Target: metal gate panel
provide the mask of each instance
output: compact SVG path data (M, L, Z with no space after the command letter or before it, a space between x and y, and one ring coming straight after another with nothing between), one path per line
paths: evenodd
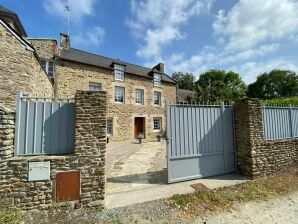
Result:
M63 154L72 153L74 149L75 103L69 102L54 101L57 99L22 96L22 94L18 92L17 101L15 140L15 154L20 155L54 154Z
M234 129L233 109L223 104L218 106L210 105L171 105L167 106L167 127L168 151L167 155L168 161L168 181L169 183L192 179L209 176L217 175L235 171Z

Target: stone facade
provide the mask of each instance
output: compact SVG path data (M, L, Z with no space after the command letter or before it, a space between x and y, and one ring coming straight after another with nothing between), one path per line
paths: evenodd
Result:
M76 93L75 97L76 105L75 146L74 153L69 155L59 156L13 156L14 123L15 117L14 112L6 109L0 109L0 130L1 134L0 139L0 204L9 207L18 207L24 210L37 209L46 209L52 206L68 206L77 208L82 207L102 207L104 203L105 185L105 162L106 140L106 102L107 100L105 92L81 92ZM56 173L66 171L79 171L81 176L80 183L80 199L77 201L65 202L56 204ZM50 179L43 181L28 181L28 162L50 161Z
M52 39L42 39L38 38L34 39L35 38L29 38L30 42L33 44L35 49L37 53L40 58L49 60L53 60L53 56L57 53L58 53L57 43L56 40Z
M60 60L56 62L55 69L55 90L56 94L66 97L71 97L75 94L76 90L88 90L89 86L89 83L96 83L101 84L103 90L107 92L108 102L107 117L113 118L113 135L109 137L112 141L119 141L133 139L134 137L134 117L145 117L145 138L155 138L157 133L153 131L153 117L160 117L162 120L162 129L164 132L166 127L165 108L166 102L176 103L176 85L173 83L162 82L161 87L153 87L153 81L152 79L136 75L125 73L125 78L124 82L115 80L114 71L111 69L102 68L74 62ZM115 103L114 100L114 94L115 86L125 87L125 99L123 104ZM144 90L144 105L137 105L135 102L135 89L140 89ZM161 106L155 106L153 102L153 97L154 91L161 92Z
M16 91L22 91L26 93L41 95L52 95L53 91L52 84L44 70L42 68L37 57L33 51L26 49L26 46L19 41L8 29L0 24L0 76L1 80L0 85L0 105L4 106L11 109L15 108Z
M281 168L289 165L298 162L298 138L281 140L275 140L265 141L263 134L263 122L261 105L259 100L246 98L240 101L235 104L235 130L236 136L237 156L238 168L239 172L247 176L254 178L273 174L278 172Z

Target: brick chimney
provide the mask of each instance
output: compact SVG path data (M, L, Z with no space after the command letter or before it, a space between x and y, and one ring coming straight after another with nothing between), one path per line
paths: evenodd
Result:
M69 50L70 48L70 37L68 35L61 33L60 34L60 48L65 50Z
M155 66L153 67L161 73L164 73L164 64L162 63L160 63Z

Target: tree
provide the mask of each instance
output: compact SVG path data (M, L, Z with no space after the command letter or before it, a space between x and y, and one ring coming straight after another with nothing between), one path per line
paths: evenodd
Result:
M248 96L263 99L271 99L276 98L287 97L298 96L298 77L296 73L291 71L283 70L273 70L268 73L263 73L262 75L258 76L256 81L248 86Z
M247 88L246 84L243 82L239 74L232 71L226 72L222 70L211 70L201 74L199 79L196 83L196 88L198 95L199 101L207 102L218 103L222 101L226 102L231 103L246 96L246 92Z
M191 73L174 72L172 76L176 81L177 79L178 84L178 88L181 89L188 90L192 90L192 92L195 88L195 76Z

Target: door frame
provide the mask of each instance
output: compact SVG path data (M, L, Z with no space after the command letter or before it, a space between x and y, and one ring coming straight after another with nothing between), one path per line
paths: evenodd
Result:
M136 118L142 118L143 122L142 121L143 125L143 130L144 138L146 138L146 117L142 116L137 116L133 117L133 135L135 139L137 138L136 133L135 126L135 122Z

